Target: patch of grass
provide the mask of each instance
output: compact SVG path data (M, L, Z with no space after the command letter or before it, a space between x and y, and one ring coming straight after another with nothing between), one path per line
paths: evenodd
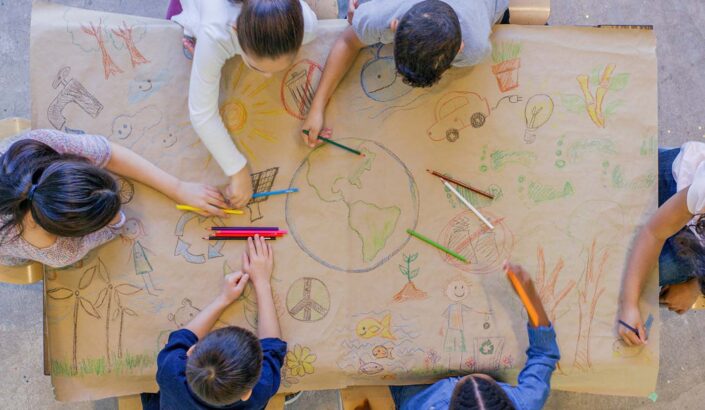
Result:
M492 52L492 61L496 64L511 60L518 57L520 53L522 48L522 44L514 42L503 42L494 44Z
M93 375L100 376L107 374L121 375L124 374L132 374L136 371L153 367L156 362L156 354L135 354L125 353L122 358L118 358L117 355L112 355L111 363L112 367L108 369L107 360L103 357L82 359L77 364L77 373L72 373L72 365L70 361L66 361L52 360L52 375L68 377Z

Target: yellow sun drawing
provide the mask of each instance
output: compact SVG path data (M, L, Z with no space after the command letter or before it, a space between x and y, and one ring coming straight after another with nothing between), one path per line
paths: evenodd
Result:
M257 96L263 91L274 81L273 77L241 83L244 64L240 63L232 73L230 83L227 88L229 96L220 108L220 114L227 129L238 146L242 148L251 160L256 160L251 144L257 140L262 140L273 143L278 139L267 128L267 124L271 124L271 116L283 114L284 110L277 107L273 101L264 96Z

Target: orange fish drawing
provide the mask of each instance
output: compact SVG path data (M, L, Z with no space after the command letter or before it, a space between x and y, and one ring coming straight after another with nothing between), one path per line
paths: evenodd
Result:
M386 346L380 345L376 345L372 350L372 355L377 359L388 359L393 360L392 352L393 348L387 348Z

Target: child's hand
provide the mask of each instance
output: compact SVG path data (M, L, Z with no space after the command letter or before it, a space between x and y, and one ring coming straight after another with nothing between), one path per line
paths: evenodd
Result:
M359 4L359 0L349 0L349 7L347 13L347 20L349 24L352 24L354 13Z
M226 198L234 208L242 208L248 203L251 198L253 193L252 181L247 167L243 167L239 172L231 176L229 184L226 190Z
M659 302L667 306L668 309L682 315L689 310L695 302L701 293L698 281L695 277L686 282L664 286L660 293Z
M302 134L303 142L311 148L315 147L323 142L317 138L320 135L324 132L323 128L324 118L323 110L319 110L313 107L312 106L302 126ZM308 131L308 135L303 132L303 130ZM328 131L329 135L330 131Z
M224 281L223 288L219 297L221 302L226 306L230 304L238 298L243 292L249 278L249 274L238 271L229 274L225 276Z
M549 326L550 322L546 313L539 295L536 291L529 273L524 270L520 265L512 264L505 260L503 267L505 271L510 270L514 273L520 284L526 293L538 316L538 326ZM512 288L516 291L512 285Z
M273 251L270 245L261 236L257 235L253 238L248 238L248 244L247 251L243 253L243 271L250 275L253 285L257 288L258 286L269 285L273 268Z
M619 310L616 325L620 336L626 345L631 346L642 345L646 343L646 333L638 305L622 305ZM639 334L638 335L618 321L620 320L638 330Z
M221 208L228 208L222 195L217 188L209 185L198 183L194 183L179 181L175 194L175 200L179 203L188 205L203 209L203 212L197 212L203 216L209 216L213 215L218 216L225 217L226 215Z

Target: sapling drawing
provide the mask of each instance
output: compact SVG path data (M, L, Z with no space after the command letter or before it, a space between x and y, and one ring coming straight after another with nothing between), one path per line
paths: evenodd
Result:
M500 42L493 44L492 55L491 55L493 62L492 71L496 78L497 84L501 92L505 92L517 88L519 85L518 71L520 67L520 60L519 56L522 49L522 44L514 42Z
M118 337L118 358L122 358L122 339L124 319L124 315L137 316L133 310L123 306L121 296L133 295L143 289L139 287L128 283L113 284L110 273L101 259L99 257L96 265L88 269L93 271L92 275L96 275L105 285L96 298L94 305L97 310L106 304L105 319L106 359L108 368L111 368L110 335L110 322L120 318ZM111 309L114 304L117 308L111 316Z
M607 250L603 249L598 256L598 252L596 249L596 239L594 239L588 254L585 271L577 288L578 294L579 320L578 325L579 330L576 343L576 351L573 366L581 370L589 370L592 366L590 350L591 330L599 299L607 288L601 284L604 277L606 263L609 255Z
M78 371L77 360L78 334L78 321L80 311L97 319L101 318L100 314L95 307L93 302L82 295L82 291L85 291L91 284L95 275L95 266L84 271L79 280L78 287L74 289L63 287L49 289L46 296L54 300L67 300L74 297L73 316L73 338L72 357L71 374L75 375Z
M404 264L398 265L399 271L406 277L407 282L401 290L393 296L393 300L396 302L403 302L409 300L422 300L427 298L427 293L417 288L412 280L419 274L419 268L412 269L411 265L418 257L418 252L410 255L403 254Z

